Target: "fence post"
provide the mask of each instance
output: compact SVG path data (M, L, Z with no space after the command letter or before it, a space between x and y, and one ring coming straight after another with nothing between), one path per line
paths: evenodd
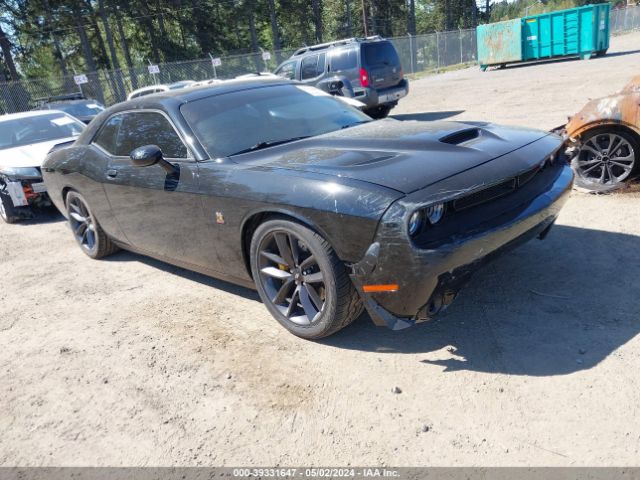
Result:
M439 33L440 32L436 31L436 45L437 61L437 65L436 72L439 72L440 64L440 60L439 41Z
M414 62L414 52L413 47L412 36L408 31L407 33L409 40L410 57L411 73L415 73Z
M460 64L463 64L463 49L462 34L462 30L460 27L459 31L459 35L460 51Z
M625 10L625 21L624 23L625 27L625 31L628 31L628 13L629 7L626 7Z

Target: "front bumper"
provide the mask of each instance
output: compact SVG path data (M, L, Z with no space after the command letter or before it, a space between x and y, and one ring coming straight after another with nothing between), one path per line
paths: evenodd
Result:
M43 206L50 205L50 201L44 184L42 178L28 177L30 178L10 177L5 176L1 179L3 190L10 199L14 207Z
M569 198L573 180L573 173L567 164L557 166L559 174L550 184L509 220L479 233L475 233L429 249L418 248L407 240L390 242L389 238L373 243L361 261L352 267L351 279L359 292L374 323L396 330L406 328L418 322L430 319L450 304L474 271L487 262L536 236L544 238L554 223L562 207ZM364 285L395 284L399 286L396 292L364 293Z

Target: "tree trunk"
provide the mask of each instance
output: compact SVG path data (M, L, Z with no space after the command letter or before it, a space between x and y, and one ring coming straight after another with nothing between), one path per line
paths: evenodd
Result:
M90 72L96 72L97 69L90 43L84 26L82 23L82 16L78 15L76 11L75 19L76 27L81 43L81 46L87 69Z
M84 26L82 22L84 17L74 10L75 17L76 29L80 38L81 46L85 60L88 75L91 81L91 87L95 87L94 90L98 99L102 103L104 103L104 96L99 79L96 65L90 43Z
M322 13L322 4L321 0L311 0L312 6L313 16L315 28L315 37L316 43L322 43L323 34Z
M368 35L369 37L367 8L365 0L361 0L362 11L363 27L364 35L366 38Z
M253 4L251 2L249 10L249 28L250 32L251 48L252 52L259 52L259 47L256 28L255 21L255 12L253 8ZM258 72L262 71L261 60L258 55L254 55L254 61L257 73Z
M346 37L351 38L353 35L352 26L351 11L350 4L350 0L346 0L346 6L345 4L346 10Z
M115 70L117 90L116 94L117 96L117 101L123 101L126 97L126 93L122 78L122 74L113 39L111 30L108 22L108 18L104 6L104 0L98 0L99 14L102 21L109 50L113 69Z
M56 58L60 67L61 72L66 81L68 77L68 72L65 59L62 50L58 37L53 31L54 29L54 23L50 5L48 0L44 0L44 6L46 14L49 27L52 31L52 34L51 34L54 46L54 55Z
M271 26L273 41L273 48L277 53L281 48L281 43L277 18L277 13L276 9L275 0L268 0L270 15Z
M132 89L137 89L138 87L137 77L134 68L129 48L128 42L125 35L121 17L118 9L116 8L115 12L116 24L120 41L121 47L124 53L125 59L129 73Z
M415 4L415 0L409 0L408 11L407 31L412 35L416 36L416 27Z
M10 79L15 81L19 80L19 74L18 74L11 49L12 46L10 41L3 30L0 24L0 48L2 52L4 58L4 62L8 70L9 74L11 78Z

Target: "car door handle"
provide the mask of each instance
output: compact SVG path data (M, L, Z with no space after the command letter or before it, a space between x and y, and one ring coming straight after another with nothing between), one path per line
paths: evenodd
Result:
M114 178L117 176L118 172L118 171L114 169L110 169L108 170L107 171L107 176L110 178Z

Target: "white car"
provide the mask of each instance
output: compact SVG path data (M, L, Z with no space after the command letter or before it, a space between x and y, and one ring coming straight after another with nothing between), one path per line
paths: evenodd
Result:
M179 81L168 85L162 84L154 85L140 88L131 92L127 97L127 100L129 100L143 96L152 94L185 88L190 88L196 86L197 82L190 80L185 80L183 81Z
M0 217L9 224L31 216L31 207L47 206L51 204L43 182L40 168L46 156L53 148L72 143L85 127L81 121L61 111L43 110L0 116Z
M144 87L134 90L127 95L127 100L129 100L151 94L169 91L169 86L160 84L159 85L155 85Z

